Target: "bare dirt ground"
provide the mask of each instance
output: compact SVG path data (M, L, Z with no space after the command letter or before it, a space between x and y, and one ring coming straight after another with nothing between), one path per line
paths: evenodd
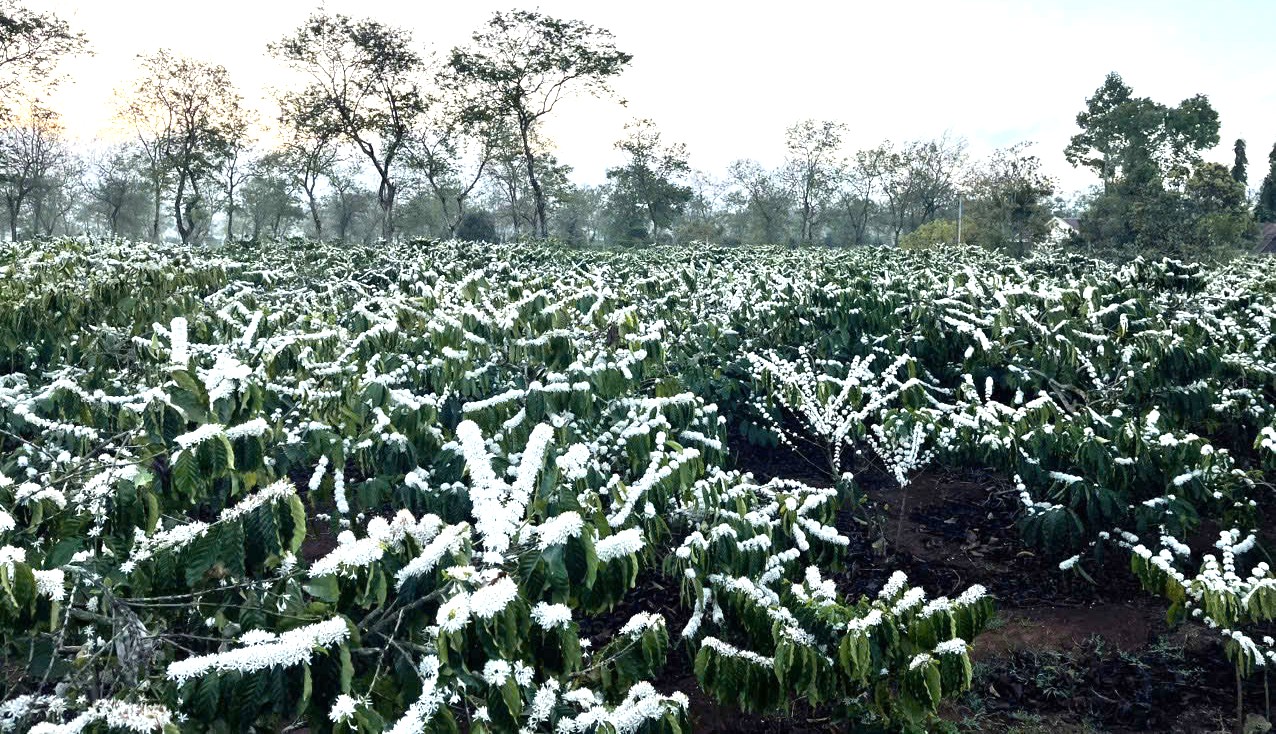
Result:
M888 476L867 469L855 478L862 492L858 507L845 507L838 527L852 538L845 569L835 575L840 589L853 595L876 593L893 570L903 570L932 595L954 595L978 582L997 598L998 617L973 646L977 677L971 691L942 710L949 731L1025 732L1235 732L1235 679L1216 636L1191 622L1170 629L1165 620L1166 604L1140 589L1122 558L1109 558L1103 566L1086 565L1095 583L1059 570L1056 563L1025 548L1017 531L1018 501L1009 482L989 471L933 469L926 471L902 489ZM789 715L765 717L742 715L700 695L685 650L677 646L661 686L686 692L692 699L692 723L696 732L827 732L856 730L827 709L813 710L798 703ZM737 456L738 465L763 481L775 475L828 485L818 460L755 450ZM1264 677L1255 675L1244 685L1247 714L1265 713ZM666 612L674 639L684 618L674 590L669 593Z

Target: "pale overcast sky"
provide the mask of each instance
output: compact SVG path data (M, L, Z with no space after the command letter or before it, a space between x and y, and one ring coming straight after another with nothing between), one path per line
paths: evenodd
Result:
M1276 135L1276 63L1272 58L1275 0L925 0L884 2L788 0L781 2L543 0L526 5L476 0L459 3L329 0L322 4L330 11L373 18L410 29L420 43L442 51L462 42L495 11L527 6L553 16L578 19L609 29L634 61L613 86L627 102L579 100L560 106L546 128L562 161L574 166L578 181L598 183L617 158L611 146L633 117L652 117L668 139L688 144L692 165L720 177L733 159L751 157L773 166L782 160L784 128L801 118L835 119L849 124L848 149L868 147L886 138L898 141L950 133L966 137L974 154L1028 139L1066 191L1092 185L1092 176L1067 166L1061 151L1075 130L1075 116L1109 71L1118 70L1138 95L1173 104L1198 92L1207 94L1222 120L1221 145L1207 157L1231 164L1231 143L1239 136L1248 140L1252 187L1261 181ZM63 65L72 78L51 101L75 137L90 139L112 125L112 90L125 87L136 74L135 56L164 47L226 66L247 101L270 114L268 89L287 80L282 65L267 55L264 47L294 29L319 4L314 0L27 0L32 8L54 11L87 34L97 55Z

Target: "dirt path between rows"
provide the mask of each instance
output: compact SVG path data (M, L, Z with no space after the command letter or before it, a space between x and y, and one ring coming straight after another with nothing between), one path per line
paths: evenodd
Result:
M852 538L846 569L835 576L840 590L853 596L876 593L894 570L902 570L931 595L956 595L973 584L982 584L997 600L998 618L975 642L976 681L969 694L945 708L944 717L955 731L1022 732L1233 732L1235 706L1233 673L1215 634L1189 622L1172 629L1165 623L1166 604L1140 589L1123 558L1110 558L1100 567L1086 561L1093 583L1059 569L1056 562L1025 548L1017 527L1019 501L1010 482L990 471L935 469L925 471L901 489L892 478L868 470L856 476L860 506L843 508L838 528ZM827 712L798 707L788 717L746 717L693 694L693 730L708 732L805 732L846 731ZM738 457L741 466L761 481L780 475L827 486L817 462L798 456L759 451ZM1264 713L1262 675L1246 682L1246 712ZM691 695L695 677L673 673L668 684Z

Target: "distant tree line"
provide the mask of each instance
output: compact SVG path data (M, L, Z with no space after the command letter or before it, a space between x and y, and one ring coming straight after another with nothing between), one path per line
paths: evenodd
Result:
M1172 107L1136 95L1118 74L1111 73L1077 118L1079 129L1064 153L1071 164L1091 168L1101 180L1101 186L1093 190L1081 205L1081 236L1089 243L1115 250L1193 256L1217 254L1246 245L1254 234L1257 222L1269 221L1272 215L1258 202L1250 202L1246 188L1248 158L1244 140L1235 141L1233 167L1202 161L1201 153L1219 143L1219 116L1204 95L1196 95ZM1270 160L1276 173L1276 148Z
M686 145L668 141L652 120L633 120L615 146L624 157L599 186L579 185L553 153L542 124L570 94L612 95L609 84L632 60L604 29L531 11L496 12L465 45L431 54L405 28L319 11L267 50L307 83L278 93L270 120L245 106L225 68L164 49L139 57L137 78L118 93L117 118L127 137L83 151L69 143L58 116L41 99L60 79L53 71L59 58L88 51L86 39L53 14L29 11L14 0L0 2L0 191L7 234L13 240L67 233L195 242L299 236L361 243L398 237L458 238L482 241L553 238L573 245L711 242L922 247L959 240L1018 253L1060 234L1056 215L1081 221L1070 242L1096 251L1213 255L1248 245L1258 222L1276 220L1276 148L1269 158L1271 169L1258 192L1248 192L1245 141L1236 141L1232 168L1201 161L1201 152L1218 144L1218 116L1202 94L1171 107L1135 95L1119 76L1111 73L1077 118L1080 130L1064 153L1072 165L1093 169L1101 184L1077 201L1065 202L1026 142L972 161L963 140L949 135L848 151L846 124L802 119L786 130L784 162L774 170L750 159L736 160L721 177L693 169Z

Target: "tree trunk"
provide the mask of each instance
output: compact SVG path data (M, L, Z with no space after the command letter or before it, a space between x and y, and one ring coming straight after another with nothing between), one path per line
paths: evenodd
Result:
M163 185L157 180L151 180L154 203L154 216L151 221L151 239L152 243L159 244L159 204L163 197Z
M191 232L187 227L182 210L182 206L186 185L186 175L183 173L179 175L174 201L174 210L175 222L181 241L183 245L189 244L189 239Z
M464 215L464 196L457 196L456 199L457 206L455 219L449 222L449 238L455 238L456 232L459 227Z
M515 179L512 176L507 185L507 190L509 197L512 231L513 238L517 240L519 236L519 228L517 186Z
M158 181L153 181L153 202L154 206L153 213L153 218L151 230L151 239L156 244L160 243L160 223L162 192L162 184Z
M659 229L654 209L654 204L650 201L645 201L641 204L646 211L648 221L651 225L651 235L653 244L659 244Z
M338 240L343 243L347 242L349 229L352 217L350 210L350 202L346 193L338 191L340 209L337 223L338 229Z
M203 220L197 219L196 215L201 213L197 206L204 201L197 176L191 175L190 184L193 197L186 206L186 220L188 228L188 239L201 243L206 242L209 235L209 230L211 223L211 213Z
M9 216L9 220L11 241L18 242L18 232L17 228L18 218L18 213L20 209L21 199L15 201L6 197Z
M856 225L856 245L863 245L866 238L867 225L869 217L870 204L870 200L866 198Z
M433 176L427 173L427 179L436 200L439 204L442 218L442 228L447 232L449 236L454 233L455 227L448 212L448 200L446 195L442 188L438 186Z
M309 208L315 229L315 239L322 242L322 225L320 213L313 187L306 189Z
M542 239L548 239L548 233L544 195L536 175L534 165L534 156L530 147L529 132L530 123L523 122L520 126L520 131L530 188L532 189L536 214L536 223L537 235Z
M382 232L382 239L388 242L392 239L394 233L393 222L393 209L397 186L383 175L378 193L378 198L383 211Z

